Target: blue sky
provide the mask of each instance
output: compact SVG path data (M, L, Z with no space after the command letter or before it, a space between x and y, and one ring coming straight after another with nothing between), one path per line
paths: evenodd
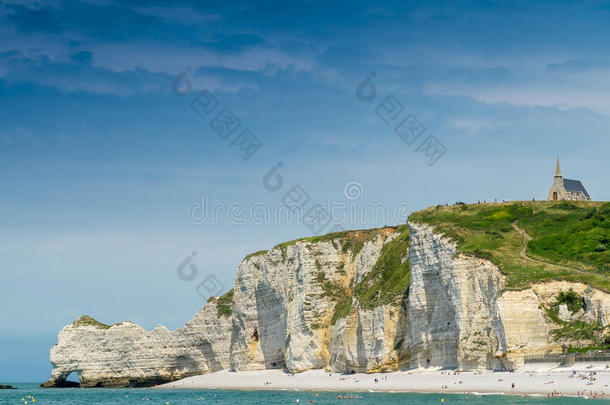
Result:
M233 223L224 216L214 223L193 223L187 216L188 208L204 198L211 203L275 206L294 184L308 192L311 202L333 199L360 209L367 203L420 209L436 203L501 199L544 199L552 180L556 156L560 156L565 177L581 179L595 200L610 199L607 152L610 148L610 5L606 2L374 2L226 2L86 0L82 1L0 1L0 265L2 281L0 285L0 381L43 381L49 376L48 350L63 326L85 312L108 324L129 319L151 329L159 323L178 328L205 303L195 286L209 274L229 289L237 266L244 255L313 232L300 223ZM433 166L428 165L426 156L392 132L397 121L387 125L375 110L389 95L402 105L401 117L411 114L426 128L421 140L433 134L447 151ZM263 145L246 161L232 138L224 140L209 125L220 108L228 109ZM219 108L203 119L190 106L203 89L215 97ZM199 276L188 283L177 277L176 268L193 250ZM367 103L356 97L357 86L374 71L375 100ZM279 162L283 188L275 193L263 185L263 177ZM335 221L345 229L381 226L387 222L368 217L365 221ZM359 197L351 200L343 193L349 182L357 182ZM191 89L187 94L175 94L173 83L182 73L179 90Z

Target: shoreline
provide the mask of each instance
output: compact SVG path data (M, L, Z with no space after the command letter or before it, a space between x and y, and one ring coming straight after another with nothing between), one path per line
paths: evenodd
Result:
M586 397L610 399L610 370L598 367L592 368L578 367L535 371L522 369L514 372L496 372L492 371L470 372L458 372L450 370L422 369L367 374L363 373L345 374L316 370L311 370L296 374L292 374L285 370L277 369L232 372L227 370L187 378L153 387L155 389L202 389L263 390L326 391L341 393L370 392L440 394L503 395L512 395L545 397L554 393L559 393L555 396L574 397L582 396L584 390Z

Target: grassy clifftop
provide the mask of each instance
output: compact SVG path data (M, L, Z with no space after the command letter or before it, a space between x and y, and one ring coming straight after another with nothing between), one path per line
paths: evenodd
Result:
M76 327L85 326L93 326L99 329L108 329L113 325L110 325L104 324L91 317L87 315L83 315L74 321L72 325Z
M307 237L281 243L275 246L274 248L279 248L284 256L288 246L296 244L298 242L304 242L315 243L327 241L336 241L340 243L344 253L350 252L354 255L357 255L367 241L371 241L377 237L381 233L387 233L393 231L395 227L386 227L384 228L377 228L362 230L354 230L335 232L317 236ZM254 254L254 255L266 253L268 251L262 251ZM250 255L245 258L251 257Z
M523 289L535 282L549 280L563 280L583 282L606 291L610 291L610 203L592 202L542 202L518 202L495 204L458 205L449 207L437 206L411 214L409 221L434 225L435 230L446 235L455 241L461 252L492 260L507 277L507 289Z
M585 283L610 293L610 203L588 202L549 202L543 201L482 204L431 207L412 214L408 219L413 222L426 223L456 242L461 252L490 260L495 263L506 276L508 289L524 289L534 283L547 280L564 280ZM408 258L409 230L405 224L396 227L338 232L299 239L282 243L273 248L280 250L285 261L288 247L299 242L313 243L330 242L345 253L355 256L359 253L366 242L374 240L377 236L397 233L396 237L384 245L379 258L369 273L358 282L346 288L331 283L321 274L318 281L323 287L324 293L337 301L331 323L348 315L352 309L353 297L364 308L372 309L380 305L394 302L407 291L410 281L410 266ZM230 316L231 291L219 299L219 316ZM268 251L260 251L247 256L245 261Z

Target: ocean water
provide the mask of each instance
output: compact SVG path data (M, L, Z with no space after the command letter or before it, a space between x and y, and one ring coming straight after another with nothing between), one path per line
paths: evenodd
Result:
M41 389L35 384L22 384L16 383L11 385L20 388L16 390L0 390L0 404L42 405L55 404L75 405L106 404L117 405L122 404L173 405L200 404L214 404L218 405L233 404L258 405L275 404L344 404L349 403L379 405L409 404L416 405L477 405L555 404L562 405L582 404L587 400L578 398L559 398L551 399L530 397L526 398L511 396L483 396L448 394L375 393L362 392L354 393L345 392L340 394L361 396L362 399L337 400L337 392L281 391L246 391L224 390L164 390L142 389ZM610 400L599 400L593 403L610 403Z

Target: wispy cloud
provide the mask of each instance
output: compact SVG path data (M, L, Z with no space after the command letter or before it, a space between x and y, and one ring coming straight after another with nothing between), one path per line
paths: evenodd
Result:
M66 92L81 91L100 94L107 94L128 95L140 92L152 92L167 87L169 76L136 69L120 72L113 71L102 67L98 67L91 64L91 54L84 52L75 53L68 62L54 62L45 55L35 55L25 56L16 51L0 54L0 59L2 78L6 83L32 83L44 86L56 88Z
M556 108L562 110L584 108L600 114L610 115L610 70L591 72L580 74L571 72L544 76L531 77L526 80L517 80L505 82L489 83L473 83L453 82L449 80L430 82L424 86L424 93L431 95L466 96L485 103L508 103L518 106L542 106Z
M218 22L222 20L222 15L215 13L205 13L188 6L167 6L163 7L159 6L146 6L139 5L130 7L139 14L157 17L165 21L183 24L195 25L213 22Z
M561 63L552 63L547 66L548 71L553 72L559 72L580 73L593 70L610 70L610 59L571 59Z

